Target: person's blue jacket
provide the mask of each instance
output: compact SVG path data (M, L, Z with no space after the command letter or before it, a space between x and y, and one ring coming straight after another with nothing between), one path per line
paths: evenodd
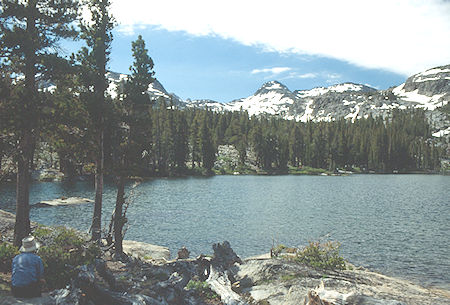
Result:
M37 255L33 253L29 252L24 252L14 257L12 264L12 285L16 287L23 287L35 282L39 281L43 277L44 269L43 264L41 258Z

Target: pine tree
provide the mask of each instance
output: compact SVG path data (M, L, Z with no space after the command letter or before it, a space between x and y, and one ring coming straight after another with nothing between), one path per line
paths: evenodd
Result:
M208 119L209 111L207 110L204 115L201 125L199 139L200 137L200 147L202 162L202 166L209 172L211 171L214 165L216 158L216 150L213 142L210 128L208 125Z
M19 78L23 77L23 82L19 81L23 88L21 97L17 106L17 129L14 131L17 135L18 140L16 157L18 169L17 174L17 191L16 220L14 234L14 245L20 245L22 239L30 233L29 210L29 170L32 163L34 150L40 127L40 108L42 101L38 89L38 76L45 77L57 55L54 51L57 47L60 39L74 37L76 33L73 25L78 15L78 1L74 0L49 1L39 0L1 0L0 20L1 50L1 57L0 62L13 67L13 71Z
M105 130L104 126L105 120L104 114L106 107L106 91L108 87L108 81L106 75L112 40L112 36L111 32L114 26L113 19L109 12L110 4L110 0L89 0L87 5L92 19L81 23L81 37L85 42L87 46L82 48L78 55L78 59L84 68L83 78L86 89L84 98L88 104L93 127L96 132L95 140L96 146L96 152L95 163L96 167L95 178L95 201L93 217L91 229L92 233L92 239L99 242L101 238L101 221L103 189L104 161L104 136Z
M262 129L260 122L258 123L260 124L256 124L252 130L250 134L251 134L251 140L254 151L256 155L256 162L259 167L263 167L264 165L263 161L264 159L264 141Z
M301 161L303 153L303 137L298 126L298 124L294 124L294 128L291 130L289 140L289 145L290 161L293 166L298 167Z
M175 145L174 152L175 164L178 172L183 172L186 168L186 162L188 157L189 149L188 145L189 145L188 139L189 137L189 131L187 122L185 112L178 111L176 117L176 122Z
M169 105L165 110L166 114L166 118L164 122L163 135L163 142L166 149L167 160L166 165L166 172L171 175L175 167L175 147L176 129L175 125L174 108L172 98Z
M164 124L166 119L167 111L167 106L163 97L160 97L157 102L158 107L153 112L153 128L154 150L154 163L159 176L166 174L167 156L167 148L164 142Z
M64 173L65 178L71 178L82 173L79 165L89 157L89 146L90 130L85 130L88 125L88 115L86 105L81 101L78 93L80 85L78 74L78 69L68 62L64 65L52 72L52 80L56 87L52 92L45 92L46 105L43 109L43 121L46 127L41 133L41 137L50 145L50 149L58 154L59 170Z
M2 181L5 175L9 174L8 170L3 171L2 166L2 159L7 156L10 156L11 154L10 150L13 149L14 145L17 141L14 135L15 125L14 115L15 111L14 106L17 102L14 91L15 86L13 84L13 80L11 76L11 71L7 71L7 69L2 69L0 72L0 170L1 174L0 177L0 181Z
M127 151L128 166L135 168L142 168L142 156L151 153L152 135L152 122L151 118L152 102L147 92L149 86L154 80L153 61L149 55L145 45L145 42L139 34L137 41L132 42L132 53L134 60L133 64L130 68L131 76L125 81L124 90L121 96L124 102L124 106L126 113L125 123L129 126L129 141Z
M125 202L125 178L130 174L130 170L136 169L139 166L132 166L132 164L138 164L142 163L142 156L148 148L146 141L149 141L148 136L152 133L147 130L149 114L146 110L151 108L151 102L147 91L149 86L154 80L153 62L149 55L142 38L139 34L137 41L132 42L132 53L134 60L133 65L130 67L131 75L126 81L124 85L124 90L118 97L123 101L119 105L121 106L122 120L117 120L120 126L122 122L129 126L122 131L123 136L123 140L118 143L116 150L120 153L115 170L117 178L117 191L116 202L113 221L114 229L114 244L116 257L122 257L123 253L123 227L126 221L123 211L123 206ZM115 137L120 138L120 135Z
M189 141L191 149L191 167L195 169L195 164L197 161L197 165L201 160L201 150L199 134L200 123L201 117L200 118L201 112L197 110L192 114L192 121L189 128L190 134Z

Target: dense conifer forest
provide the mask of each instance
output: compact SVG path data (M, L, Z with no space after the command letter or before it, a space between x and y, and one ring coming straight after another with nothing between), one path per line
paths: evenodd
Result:
M445 146L431 137L431 128L422 109L393 110L389 118L371 117L353 122L343 119L330 122L298 122L271 116L249 117L246 111L217 113L209 110L192 108L180 109L162 99L135 104L128 99L115 98L107 103L105 135L105 169L107 174L123 173L127 176L170 176L213 173L216 159L219 145L233 145L238 152L237 170L245 171L250 151L256 159L255 163L261 171L282 173L287 172L288 168L300 168L305 166L333 171L339 169L382 172L403 171L430 171L439 170L441 157L445 157ZM83 104L72 97L69 104L57 100L59 94L66 96L58 90L48 98L55 99L47 111L47 128L41 131L40 148L58 154L53 163L68 177L90 173L94 165L94 141L86 115L88 111ZM8 153L8 141L3 141L3 154Z

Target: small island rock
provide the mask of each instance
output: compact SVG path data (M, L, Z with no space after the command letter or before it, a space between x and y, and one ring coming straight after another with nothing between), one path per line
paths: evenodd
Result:
M94 201L90 199L78 197L73 197L65 198L67 197L62 197L53 200L39 201L41 202L35 204L35 206L41 207L56 206L61 206L72 205L88 203L93 203Z

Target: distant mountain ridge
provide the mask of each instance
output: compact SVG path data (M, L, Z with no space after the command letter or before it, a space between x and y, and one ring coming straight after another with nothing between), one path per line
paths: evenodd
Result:
M215 111L236 111L245 110L251 115L262 115L267 114L274 115L287 119L294 119L300 121L330 121L345 118L353 121L371 116L387 116L392 109L421 108L425 110L434 127L434 136L450 136L450 123L446 114L438 109L450 102L450 65L430 69L410 77L401 85L384 90L379 90L362 84L348 83L338 84L327 87L319 87L308 90L299 90L291 91L283 84L277 81L269 81L264 84L251 96L224 103L206 99L196 100L183 100L174 94L166 91L161 83L157 80L149 86L148 94L154 98L162 97L168 100L172 99L173 103L180 107L196 107L203 108L207 107ZM111 81L110 91L111 95L118 84L128 76L110 71L108 75Z
M167 92L163 85L156 79L150 84L147 92L151 98L156 99L161 97L168 101L173 100L174 105L181 106L185 106L185 102L175 94ZM117 89L121 84L123 82L129 77L129 75L110 71L106 73L110 83L108 89L108 93L114 98L117 94Z

